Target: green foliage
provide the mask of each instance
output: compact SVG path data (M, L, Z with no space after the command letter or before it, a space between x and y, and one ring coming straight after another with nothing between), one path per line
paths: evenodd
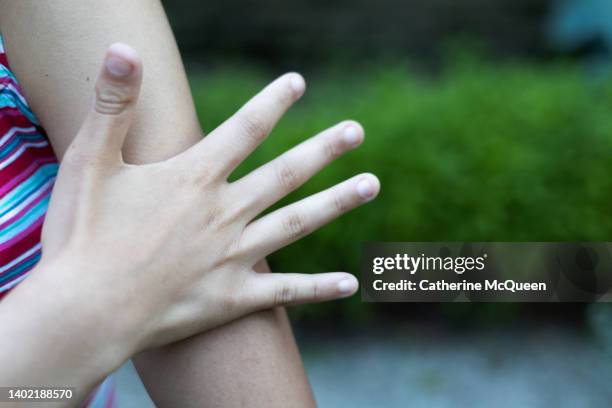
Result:
M590 83L579 70L565 64L533 65L482 63L469 58L458 58L435 78L416 75L402 64L391 64L346 75L340 69L311 79L307 94L279 125L270 137L239 171L237 176L267 161L308 137L336 122L348 118L360 120L367 132L365 145L330 166L289 199L294 200L330 186L362 171L374 172L381 180L383 191L375 202L355 211L299 242L269 257L274 270L308 272L344 270L357 273L362 241L522 241L609 240L612 236L612 165L609 157L612 150L612 94L605 84ZM201 121L209 131L227 117L271 78L255 70L221 71L191 78ZM317 317L322 313L357 319L370 315L374 309L356 298L340 302L299 308L297 314Z

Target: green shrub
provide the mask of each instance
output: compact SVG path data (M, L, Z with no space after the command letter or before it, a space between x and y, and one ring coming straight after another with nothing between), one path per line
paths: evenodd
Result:
M612 97L605 84L590 82L577 68L563 64L536 65L518 64L495 64L458 60L436 77L418 76L399 63L346 74L340 70L320 74L309 82L309 91L238 173L242 174L337 121L352 118L362 122L367 134L365 145L330 166L288 199L294 200L332 185L363 170L378 174L382 184L381 194L375 202L355 211L299 242L271 256L270 261L274 270L307 272L345 270L357 273L361 241L518 241L609 240L612 236L612 165L609 157L612 151ZM272 78L256 70L225 70L192 76L193 89L200 117L209 132ZM376 310L355 299L296 309L297 316L325 314L360 319Z

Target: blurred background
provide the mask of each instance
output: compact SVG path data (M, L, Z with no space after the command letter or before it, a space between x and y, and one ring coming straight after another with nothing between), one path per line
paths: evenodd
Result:
M612 237L612 76L612 2L606 0L227 0L220 2L175 0L164 2L188 69L199 116L206 131L214 128L268 82L285 71L296 70L306 75L308 92L236 176L241 175L333 123L348 118L359 120L367 131L366 143L322 172L288 200L294 200L334 184L363 170L379 175L383 189L377 200L269 258L274 271L311 272L346 270L357 274L362 241L610 241ZM366 304L357 296L348 300L291 309L291 315L317 399L321 407L457 407L612 407L612 363L612 314L606 305L556 304ZM137 386L126 382L121 391L127 400L138 394Z

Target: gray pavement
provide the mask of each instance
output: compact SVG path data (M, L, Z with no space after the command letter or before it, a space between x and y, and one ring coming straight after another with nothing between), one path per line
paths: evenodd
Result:
M413 326L400 332L377 329L370 335L325 337L325 341L301 340L305 364L320 407L349 407L353 408L388 407L426 407L430 408L463 407L477 408L482 407L569 407L612 407L612 357L590 335L576 333L572 328L542 327L459 334L448 331ZM153 406L131 365L125 365L118 374L120 407L132 407L145 408Z

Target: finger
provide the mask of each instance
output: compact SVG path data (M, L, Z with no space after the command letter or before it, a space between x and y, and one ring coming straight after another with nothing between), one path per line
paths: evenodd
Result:
M106 53L102 69L97 81L95 101L76 139L75 144L97 156L121 158L121 149L134 115L134 109L140 90L142 79L142 63L136 52L128 45L117 43L110 46Z
M305 82L299 74L291 73L283 76L274 81L248 102L235 114L190 150L195 162L208 161L214 161L218 165L216 169L219 176L227 178L232 171L266 138L276 124L291 105L305 92Z
M374 175L364 174L353 178L324 191L277 210L249 224L244 232L241 248L241 252L253 254L256 259L260 259L281 248L299 239L354 208L375 198L380 188L379 180Z
M249 283L248 306L255 309L266 309L279 306L287 306L300 304L326 301L351 296L358 290L358 281L352 274L337 272L335 273L313 274L279 273L253 274Z
M243 178L233 183L233 188L240 190L245 197L251 197L252 202L250 210L253 216L258 214L303 184L326 165L348 151L358 146L362 143L364 136L363 128L356 122L347 121L333 127L304 142L288 151L269 163L257 169Z

